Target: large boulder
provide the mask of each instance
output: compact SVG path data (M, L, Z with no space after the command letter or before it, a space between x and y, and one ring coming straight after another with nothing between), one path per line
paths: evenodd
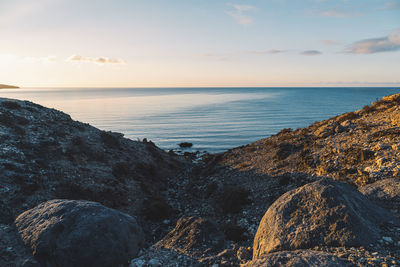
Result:
M46 266L115 266L128 263L130 259L134 258L137 254L144 241L143 233L141 228L133 217L95 202L71 200L52 200L43 203L19 215L15 221L19 233L25 244L32 249L34 257L42 264Z
M254 267L275 266L298 267L308 266L311 267L318 267L322 266L327 267L342 267L351 266L351 264L345 260L341 259L334 255L324 252L308 250L298 250L294 251L284 251L272 253L264 255L261 258L253 260L241 266L246 267Z
M386 179L378 181L374 183L359 188L359 191L363 194L370 200L383 207L389 210L396 215L400 217L400 178L389 178L391 179Z
M161 240L155 244L155 248L164 248L171 249L180 253L194 257L200 257L205 251L212 252L216 252L221 249L225 242L224 235L213 221L204 218L188 217L186 218L180 218L177 223L174 229L170 232Z
M262 218L254 240L253 249L253 259L259 258L262 254L276 251L312 248L316 246L366 246L377 241L380 231L380 224L391 223L397 220L393 215L373 203L353 187L341 182L330 180L320 180L287 192L273 203Z

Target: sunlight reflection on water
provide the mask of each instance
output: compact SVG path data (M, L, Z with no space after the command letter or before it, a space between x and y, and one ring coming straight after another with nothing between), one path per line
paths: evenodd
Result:
M358 109L380 97L397 92L396 88L233 88L149 88L145 89L113 88L106 89L98 88L73 88L69 89L61 88L30 88L28 89L8 89L0 91L0 97L14 98L32 101L42 105L64 111L74 119L91 124L102 129L121 132L131 139L148 138L164 149L177 148L177 144L184 141L194 143L193 150L206 150L212 152L219 152L237 146L246 144L271 135L286 127L294 128L303 127L317 120L322 120L341 113Z

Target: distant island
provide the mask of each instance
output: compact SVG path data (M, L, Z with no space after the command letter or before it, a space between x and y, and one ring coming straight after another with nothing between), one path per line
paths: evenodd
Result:
M18 86L14 86L10 85L0 84L0 89L6 89L19 88Z

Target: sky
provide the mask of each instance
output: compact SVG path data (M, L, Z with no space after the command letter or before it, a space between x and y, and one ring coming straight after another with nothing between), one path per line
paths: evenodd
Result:
M239 1L203 0L0 0L0 83L12 84L24 87L174 87L289 86L400 86L400 0L245 0Z

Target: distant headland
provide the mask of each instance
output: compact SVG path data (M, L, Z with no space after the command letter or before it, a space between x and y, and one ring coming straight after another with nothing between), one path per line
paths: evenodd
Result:
M14 86L10 85L0 84L0 89L14 89L12 88L16 89L14 88L20 88L18 86Z

